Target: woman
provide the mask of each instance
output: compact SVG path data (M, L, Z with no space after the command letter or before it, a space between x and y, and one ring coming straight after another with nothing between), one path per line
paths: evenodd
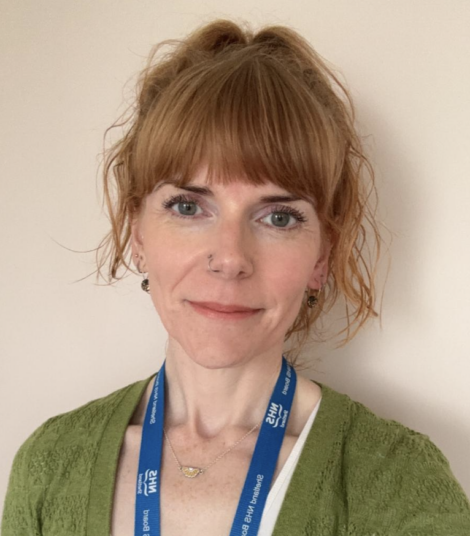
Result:
M378 247L380 243L363 171L371 171L353 127L352 112L347 94L320 58L297 33L282 27L267 28L253 34L228 21L217 21L195 32L159 61L152 61L142 75L135 113L128 119L128 132L108 153L105 168L105 193L113 227L98 250L98 272L109 263L109 280L118 279L120 267L131 269L128 252L168 333L166 361L158 374L70 412L50 419L27 440L15 458L4 513L2 535L195 535L392 535L470 534L470 505L441 452L425 436L377 416L348 397L299 375L291 365L321 314L342 297L348 308L348 341L370 316L374 316L374 264L363 255L366 222ZM295 352L284 352L286 340L298 337Z

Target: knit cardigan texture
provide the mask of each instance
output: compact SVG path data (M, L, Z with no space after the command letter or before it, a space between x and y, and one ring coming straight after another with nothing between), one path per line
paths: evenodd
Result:
M464 492L452 473L447 460L429 438L394 421L380 418L364 406L345 395L317 382L322 390L322 399L318 413L310 431L286 494L272 536L470 536L470 504ZM152 377L119 390L106 397L91 402L75 410L49 419L26 440L15 457L4 507L1 536L109 536L115 479L120 450L126 428Z

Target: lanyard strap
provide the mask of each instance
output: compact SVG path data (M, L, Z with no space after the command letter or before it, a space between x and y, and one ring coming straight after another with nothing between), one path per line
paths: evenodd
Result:
M290 413L296 386L296 373L283 356L281 370L269 402L256 444L230 533L230 536L257 536L261 519L282 444ZM147 406L142 435L136 490L135 536L160 536L160 471L163 439L165 362L156 376L152 393Z

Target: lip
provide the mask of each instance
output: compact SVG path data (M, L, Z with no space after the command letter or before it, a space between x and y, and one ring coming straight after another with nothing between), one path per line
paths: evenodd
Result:
M209 318L230 319L232 320L248 318L256 314L262 310L260 309L254 309L235 304L228 304L226 305L215 302L195 302L189 301L190 304L195 311Z
M213 310L226 313L241 312L251 312L260 310L258 309L250 308L235 304L226 304L226 305L215 302L190 302L190 303Z

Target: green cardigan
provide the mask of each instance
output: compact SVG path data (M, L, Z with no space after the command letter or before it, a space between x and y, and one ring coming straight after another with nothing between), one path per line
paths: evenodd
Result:
M470 536L470 505L441 451L426 436L411 430L396 422L379 418L364 406L320 383L322 398L319 410L298 462L276 523L272 536ZM33 433L18 451L14 462L5 503L1 536L109 536L114 484L120 448L127 425L151 378L147 378L70 412L50 419Z

